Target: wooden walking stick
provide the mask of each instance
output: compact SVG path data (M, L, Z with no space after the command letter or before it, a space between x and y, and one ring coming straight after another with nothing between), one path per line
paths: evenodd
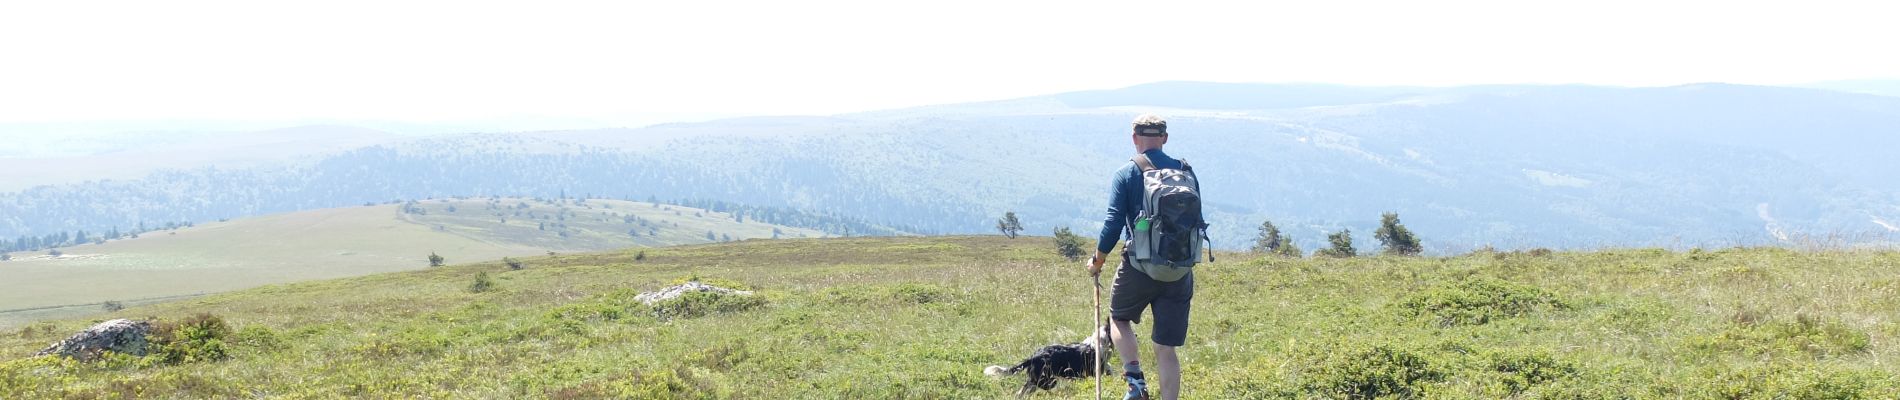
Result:
M1103 324L1104 320L1100 316L1101 312L1100 301L1102 287L1098 275L1094 275L1093 318L1091 325L1102 324L1100 330L1091 334L1106 336L1096 340L1096 347L1094 364L1096 381L1095 394L1096 400L1102 400L1102 392L1103 376L1106 372L1103 366L1103 353L1107 351L1108 345L1102 341L1112 339L1106 335L1107 326Z

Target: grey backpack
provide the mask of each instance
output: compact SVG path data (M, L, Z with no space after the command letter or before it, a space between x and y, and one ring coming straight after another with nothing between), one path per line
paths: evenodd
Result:
M1130 240L1129 251L1135 268L1144 272L1157 281L1168 282L1178 281L1193 271L1192 267L1200 261L1208 225L1203 219L1198 182L1190 166L1183 160L1181 169L1157 169L1144 153L1131 159L1141 169L1143 185L1142 210L1129 224ZM1211 250L1207 258L1212 261Z

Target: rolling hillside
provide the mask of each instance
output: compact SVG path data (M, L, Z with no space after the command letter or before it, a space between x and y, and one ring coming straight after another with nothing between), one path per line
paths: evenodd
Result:
M1032 233L1068 226L1087 233L1099 224L1107 176L1130 155L1126 124L1135 113L1159 112L1172 118L1170 153L1194 161L1206 190L1215 245L1245 249L1261 221L1271 219L1304 248L1317 248L1329 231L1372 231L1381 212L1398 212L1423 238L1428 251L1448 255L1478 248L1789 245L1843 237L1892 244L1900 240L1900 165L1889 151L1900 144L1900 98L1809 89L1718 84L1665 87L1489 86L1434 88L1164 82L1119 89L829 116L744 118L651 127L445 136L350 150L304 166L168 171L136 180L94 181L0 193L0 237L25 237L83 229L95 232L145 221L198 221L409 198L520 196L554 197L563 191L617 198L708 199L857 219L860 225L914 233L981 233L1006 211L1016 211Z
M1089 330L1089 279L1075 262L1060 259L1047 238L1007 239L993 236L774 240L523 258L521 271L491 262L334 280L284 284L124 310L104 317L156 317L173 322L201 312L221 317L215 356L199 361L117 358L90 364L27 355L90 320L62 320L0 335L0 397L321 398L774 398L778 399L999 398L1021 385L1020 377L996 380L982 375L983 366L1016 362L1041 345L1074 341ZM1184 358L1186 398L1885 399L1900 397L1899 253L1859 251L1800 252L1769 248L1674 252L1651 248L1590 252L1482 252L1441 258L1267 259L1229 254L1198 268L1193 316ZM703 296L648 306L633 300L635 294L690 279L756 290L757 297ZM1044 398L1091 399L1092 380L1065 382ZM472 289L481 276L491 281L483 291Z
M496 198L486 199L435 200L317 210L206 223L174 231L155 231L138 238L62 248L63 256L15 254L15 260L0 263L0 311L0 328L51 316L98 313L104 301L128 302L227 291L269 284L344 277L427 268L430 252L444 256L450 265L559 252L597 251L630 247L650 247L775 237L823 237L819 231L742 220L732 214L680 206L613 200L548 200Z

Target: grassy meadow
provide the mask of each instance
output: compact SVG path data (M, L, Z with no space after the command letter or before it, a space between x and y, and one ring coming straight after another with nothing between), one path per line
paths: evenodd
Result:
M0 262L0 329L17 329L20 325L49 318L90 316L102 312L101 302L136 304L167 298L222 292L270 284L346 277L427 268L430 252L442 255L450 263L466 263L559 252L597 251L630 247L709 243L705 233L712 231L735 240L772 237L775 228L785 237L820 237L822 232L735 219L732 215L687 207L614 200L549 200L505 198L424 200L411 204L389 204L314 210L198 224L193 227L147 233L138 238L60 248L65 257L14 253L15 261Z
M0 398L771 398L775 399L1002 398L1021 383L1020 378L992 379L981 374L984 365L1014 363L1041 345L1077 340L1090 328L1090 280L1076 263L1059 258L1047 238L932 237L766 240L525 258L519 271L499 263L479 263L331 280L283 284L126 309L97 319L50 321L0 333ZM1717 399L1895 399L1900 390L1900 252L1800 252L1769 248L1679 252L1645 249L1586 252L1484 252L1441 258L1282 259L1230 254L1200 268L1188 346L1183 348L1186 398ZM28 355L56 339L106 317L154 317L173 324L200 312L219 316L223 325L164 348L176 357L111 357L93 364ZM633 294L690 279L757 290L756 298L704 295L648 306L632 301ZM1036 398L1093 398L1091 381L1069 382Z

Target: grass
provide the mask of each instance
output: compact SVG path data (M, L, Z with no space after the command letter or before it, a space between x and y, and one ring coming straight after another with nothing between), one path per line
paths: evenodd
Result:
M1047 238L935 237L754 241L520 259L527 267L517 271L500 262L272 286L155 305L133 306L112 315L186 321L208 312L229 325L222 358L172 364L121 360L82 364L27 355L91 321L67 320L0 335L0 398L206 397L535 398L989 398L1003 397L1022 382L982 376L986 365L1014 363L1040 345L1077 340L1088 330L1090 284L1078 265L1058 257ZM1189 346L1182 348L1188 398L1525 398L1892 399L1900 396L1900 273L1900 254L1889 252L1799 252L1770 248L1680 252L1637 249L1538 254L1484 252L1445 258L1267 259L1234 254L1199 269ZM746 286L757 297L693 296L650 306L631 300L635 294L691 278ZM1092 380L1065 383L1041 398L1091 398ZM483 273L493 282L484 292L469 289Z
M139 238L60 249L76 258L63 260L11 261L0 263L0 331L47 318L82 317L104 313L104 302L143 303L148 299L229 291L270 284L345 277L427 268L431 252L442 255L449 264L484 262L509 257L617 249L635 246L663 246L705 243L708 230L737 240L772 237L775 228L785 237L823 237L821 232L751 221L738 222L732 215L685 207L615 200L556 201L506 198L499 199L427 200L410 205L382 205L314 210L203 224L175 231L148 232ZM627 234L637 229L640 237Z

